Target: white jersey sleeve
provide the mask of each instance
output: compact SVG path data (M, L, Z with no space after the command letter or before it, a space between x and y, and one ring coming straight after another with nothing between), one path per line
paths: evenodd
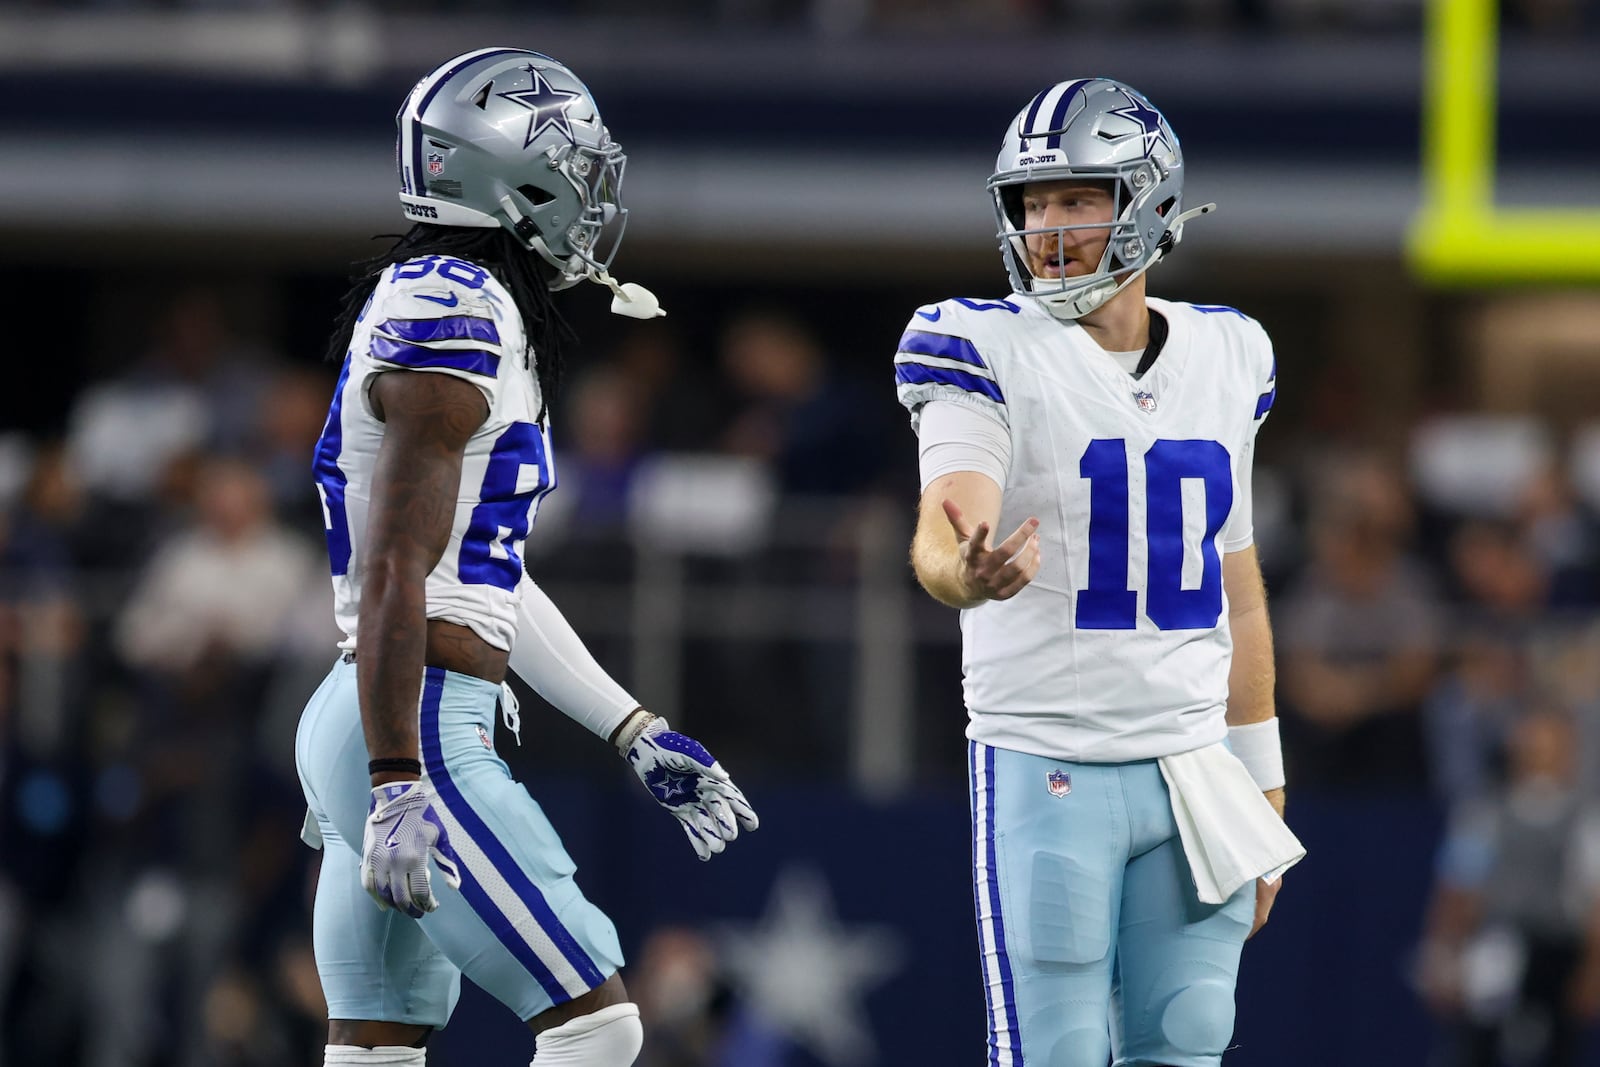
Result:
M1002 488L1006 483L1011 463L1011 436L1007 426L978 406L944 400L932 400L922 405L917 428L919 440L919 466L923 491L940 478L958 472L975 472L984 474Z
M1259 378L1261 391L1256 400L1247 443L1242 446L1237 461L1233 508L1220 536L1224 553L1241 551L1253 545L1253 463L1255 451L1255 436L1276 400L1277 365L1270 341L1264 331L1252 319L1251 324L1260 337L1258 355L1263 358Z

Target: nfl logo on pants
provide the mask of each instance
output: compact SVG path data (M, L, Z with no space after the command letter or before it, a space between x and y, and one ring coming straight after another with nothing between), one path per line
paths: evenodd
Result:
M1071 792L1071 778L1069 773L1059 770L1052 770L1047 773L1047 786L1051 795L1055 797L1063 797Z

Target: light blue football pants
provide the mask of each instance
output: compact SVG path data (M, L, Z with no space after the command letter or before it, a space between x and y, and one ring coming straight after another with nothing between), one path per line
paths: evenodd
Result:
M582 895L573 877L576 868L544 813L491 748L500 687L484 680L427 667L418 711L424 772L437 794L435 805L461 863L462 887L452 891L434 866L431 878L439 909L416 921L395 910L381 911L361 887L357 866L370 792L366 750L358 707L355 665L337 662L309 702L298 727L296 755L301 782L325 850L314 906L314 950L331 1019L376 1020L442 1027L455 1007L462 972L525 1020L597 987L623 964L613 923Z
M969 742L975 903L989 1009L989 1067L1106 1067L1114 1055L1117 1066L1216 1067L1234 1023L1234 993L1241 950L1254 914L1254 884L1247 885L1220 907L1200 904L1175 826L1165 783L1155 760L1112 765L1070 763Z

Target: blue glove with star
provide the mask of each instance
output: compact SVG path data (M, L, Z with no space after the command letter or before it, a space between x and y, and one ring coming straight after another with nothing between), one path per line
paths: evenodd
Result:
M394 782L373 787L363 837L360 875L363 888L376 900L381 911L392 907L416 919L438 908L438 899L433 895L428 860L432 857L449 886L461 888L460 863L438 814L433 810L433 793L428 783L419 780Z
M752 832L760 826L756 813L725 770L697 740L671 730L666 720L640 710L620 733L616 744L655 799L678 819L701 861L724 851L726 844L736 838L741 827Z

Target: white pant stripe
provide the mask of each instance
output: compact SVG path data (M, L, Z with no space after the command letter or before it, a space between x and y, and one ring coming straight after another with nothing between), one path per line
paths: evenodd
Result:
M993 837L992 813L989 802L990 780L986 762L987 746L973 741L975 879L981 948L989 994L992 1052L991 1067L1015 1067L1015 1051L1011 1046L1012 1022L1010 1018L1011 1009L1004 984L996 926L999 919L994 907L997 874L989 866L989 850Z
M477 846L467 831L442 800L436 796L433 806L445 826L450 842L466 871L475 879L499 910L510 920L513 927L569 996L576 997L588 992L590 987L547 934L536 918L490 860Z

